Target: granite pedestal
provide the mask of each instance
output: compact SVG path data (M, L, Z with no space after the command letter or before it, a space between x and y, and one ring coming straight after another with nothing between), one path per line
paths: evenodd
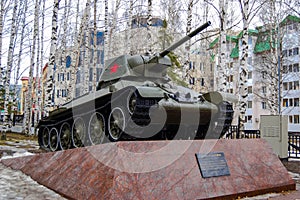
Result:
M222 140L174 141L140 141L111 143L50 153L44 153L32 156L4 160L0 161L5 165L21 171L30 176L39 183L70 199L230 199L247 196L252 196L272 192L280 192L290 190L295 190L295 184L286 169L264 139L252 139L230 140L220 139ZM201 176L195 153L224 152L230 174L229 176L224 176L205 178Z

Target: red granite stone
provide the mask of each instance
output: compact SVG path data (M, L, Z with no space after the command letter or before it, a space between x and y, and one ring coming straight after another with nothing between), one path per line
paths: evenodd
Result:
M194 141L150 141L110 143L95 146L52 153L41 154L34 156L1 161L4 165L16 167L21 162L23 167L18 168L38 182L71 199L204 199L213 198L228 199L261 194L269 192L278 192L295 189L295 184L284 167L267 142L261 139L247 139L243 140L216 140ZM230 172L229 176L202 178L195 155L197 153L207 153L209 152L224 152Z

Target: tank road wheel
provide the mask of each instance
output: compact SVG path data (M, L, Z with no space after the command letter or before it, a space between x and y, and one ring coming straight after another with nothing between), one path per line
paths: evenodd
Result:
M73 124L72 129L72 143L75 148L82 147L84 146L85 134L85 124L83 119L81 118L76 118Z
M117 141L121 138L123 131L125 128L125 116L123 110L119 107L115 107L111 112L108 119L108 127L109 139L112 141Z
M49 147L51 151L56 151L58 148L58 131L54 126L50 131Z
M132 115L133 114L136 108L137 100L137 96L136 92L132 91L131 90L128 96L127 105L127 107L130 115Z
M102 114L98 113L94 113L91 117L89 123L88 129L88 133L89 139L92 145L100 144L103 143L105 135L105 120Z
M44 129L40 129L39 136L39 143L40 147L44 148L44 149L48 148L49 144L49 129L46 127L42 128Z
M65 150L70 148L71 146L71 128L69 123L65 122L66 123L63 123L60 129L59 138L59 145L60 149Z

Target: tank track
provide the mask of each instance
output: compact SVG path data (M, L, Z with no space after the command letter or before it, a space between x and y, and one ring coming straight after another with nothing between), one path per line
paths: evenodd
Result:
M148 125L151 123L151 119L149 115L150 108L153 106L157 106L159 101L163 98L146 98L142 97L135 91L136 98L136 102L133 111L130 116L133 122L139 126L130 127L125 131L130 134L125 134L119 140L138 140L161 139L172 139L177 133L178 129L178 125L168 125L164 124L163 129L158 132L150 137L144 135L143 130L139 127L143 127ZM221 102L218 106L219 110L218 114L212 119L210 124L215 124L214 126L204 125L198 127L197 135L195 139L203 139L212 137L216 139L222 137L226 133L230 126L233 118L233 109L231 104L227 102ZM65 122L69 122L70 126L72 126L72 118L67 118L62 121L58 122L52 122L50 121L42 127L48 127L49 131L51 130L51 127L56 127L59 132L61 125ZM102 104L103 100L97 104L102 106L96 110L102 113L106 118L110 109L110 103ZM39 132L39 145L43 144L42 129ZM83 115L87 116L91 114L88 112ZM145 136L147 137L136 137L134 136ZM108 99L104 102L110 102Z

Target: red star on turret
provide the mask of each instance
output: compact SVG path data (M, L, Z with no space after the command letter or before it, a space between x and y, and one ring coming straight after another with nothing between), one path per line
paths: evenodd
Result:
M110 74L115 73L116 73L119 67L117 64L114 64L114 65L110 67Z

